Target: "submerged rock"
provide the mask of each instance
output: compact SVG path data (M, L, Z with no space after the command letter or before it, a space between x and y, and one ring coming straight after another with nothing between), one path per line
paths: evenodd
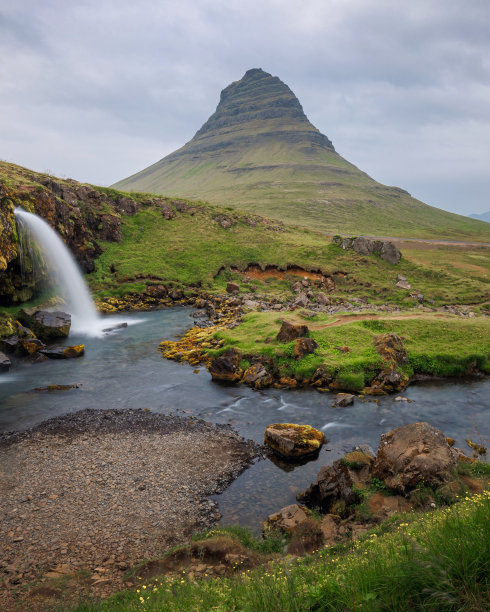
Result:
M287 423L276 423L268 426L265 431L264 439L264 443L277 453L284 457L290 458L301 457L318 452L325 440L324 433L308 425L302 425Z
M416 487L421 480L431 486L436 486L448 478L451 470L456 464L455 454L451 449L442 431L425 422L419 422L395 429L381 436L377 456L373 466L372 475L384 481L387 487L404 493Z
M34 309L26 309L20 311L19 316L20 320L30 328L37 336L43 340L47 340L53 338L59 338L68 337L71 325L71 315L61 311L46 311Z

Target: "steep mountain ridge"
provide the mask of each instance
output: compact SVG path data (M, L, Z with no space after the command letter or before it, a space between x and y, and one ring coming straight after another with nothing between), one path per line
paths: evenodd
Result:
M217 204L235 207L314 229L343 233L460 239L490 240L490 233L483 224L427 205L413 198L405 190L380 184L338 154L330 140L311 124L296 96L285 83L260 69L251 69L238 81L232 83L223 90L216 110L187 144L149 167L115 184L118 189L142 191L211 201Z

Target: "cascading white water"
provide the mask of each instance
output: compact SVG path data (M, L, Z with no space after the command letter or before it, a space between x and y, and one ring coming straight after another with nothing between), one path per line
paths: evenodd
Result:
M97 313L96 309L78 266L69 250L55 231L41 218L18 207L14 211L15 216L23 231L28 231L28 239L34 240L42 252L46 263L54 278L55 272L59 280L59 289L68 304L66 309L72 316L72 331L79 333L95 333L100 332L103 326L101 317Z

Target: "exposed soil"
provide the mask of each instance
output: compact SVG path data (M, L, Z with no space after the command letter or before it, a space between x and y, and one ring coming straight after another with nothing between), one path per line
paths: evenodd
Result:
M297 266L288 267L287 270L282 270L274 266L267 266L264 271L258 264L251 264L243 271L241 271L236 268L230 268L234 272L240 272L245 277L255 280L265 280L268 278L275 278L281 280L287 277L295 276L312 280L322 280L326 277L322 272L309 271Z
M28 432L0 436L0 569L3 585L0 596L0 608L7 611L25 608L27 603L37 610L50 608L54 598L78 597L80 593L103 596L123 587L125 571L145 559L157 557L176 544L185 542L193 531L214 525L220 517L217 507L207 496L221 491L257 456L258 448L251 442L246 442L228 427L206 423L195 419L158 415L140 410L118 411L88 410L50 420Z

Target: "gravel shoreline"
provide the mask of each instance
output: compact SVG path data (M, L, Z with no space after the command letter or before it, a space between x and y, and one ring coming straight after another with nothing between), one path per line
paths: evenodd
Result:
M207 496L223 491L261 452L253 442L244 440L228 426L211 424L198 419L160 415L142 410L84 410L73 414L51 419L25 432L9 433L0 436L0 570L3 583L0 606L4 610L16 609L17 605L34 604L40 595L57 597L56 589L44 587L54 580L84 571L85 581L72 587L94 596L104 596L124 586L123 577L126 570L146 558L157 557L173 545L186 542L192 532L215 524L220 516L217 506ZM23 586L34 581L36 585L26 595Z

